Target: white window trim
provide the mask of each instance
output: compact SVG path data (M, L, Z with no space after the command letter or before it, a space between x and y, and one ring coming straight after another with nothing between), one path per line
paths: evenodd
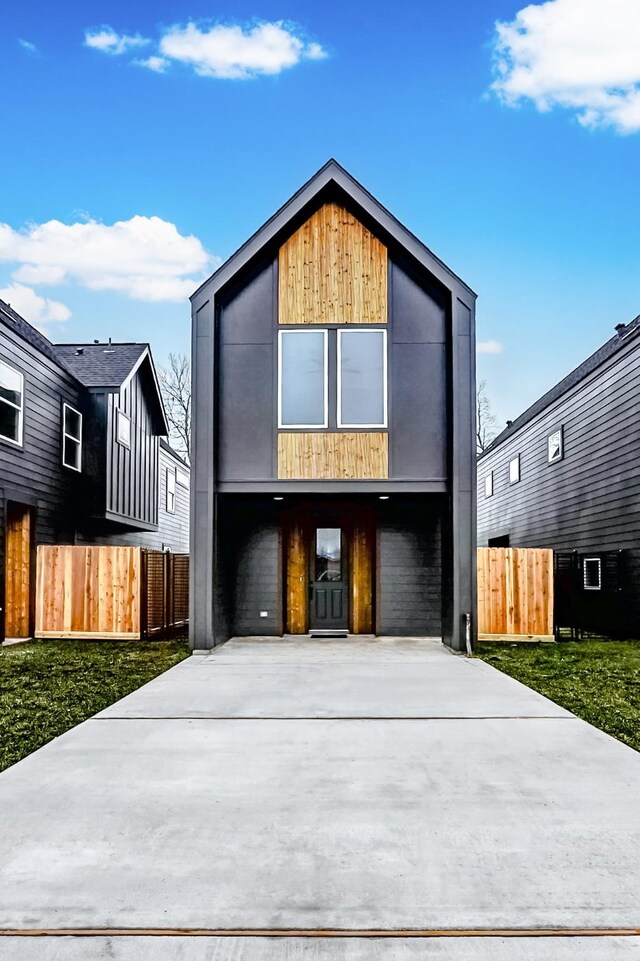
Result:
M337 330L337 428L342 429L360 429L364 430L373 428L386 429L388 425L388 411L387 334L386 329L381 328L355 327L343 328ZM343 422L341 408L342 401L341 394L341 340L344 332L354 334L376 332L382 334L383 346L383 423L351 424Z
M176 469L171 467L166 467L165 482L165 511L169 514L175 515L176 501ZM173 489L171 492L173 499L173 504L171 508L169 506L169 493L170 495L169 481L169 477L173 477Z
M127 449L131 449L131 418L118 407L116 410L116 439L119 444ZM129 424L129 441L127 442L121 439L119 430L120 418L126 419Z
M83 445L83 417L81 413L70 405L63 401L62 426L63 441L62 446L62 463L65 468L81 473L82 471ZM79 466L75 467L65 462L66 443L67 439L71 440L75 444L79 444ZM66 432L66 413L67 409L73 412L79 417L80 427L79 439Z
M510 485L515 485L521 481L521 467L520 454L517 455L509 460L509 481ZM517 460L518 468L518 475L516 479L512 481L511 474L511 465Z
M583 586L584 590L597 591L602 591L602 559L599 557L583 557ZM595 562L598 566L598 582L597 586L587 585L586 580L586 564Z
M485 477L485 482L484 486L485 498L486 499L494 495L494 482L493 471L490 471Z
M311 325L303 330L297 328L290 330L279 330L278 335L278 429L292 429L323 430L328 428L328 329L319 330ZM283 424L282 419L282 337L300 334L308 334L310 333L323 333L323 365L324 369L323 384L323 424Z
M21 385L21 405L19 406L1 397L0 402L18 411L19 415L18 422L18 439L16 440L0 433L0 441L22 448L23 447L24 433L24 374L3 358L0 358L0 362L19 376Z
M550 434L548 435L547 442L547 447L548 463L556 463L564 458L564 436L562 425L559 429L555 430ZM551 442L553 437L558 434L560 435L559 454L553 458L551 456Z

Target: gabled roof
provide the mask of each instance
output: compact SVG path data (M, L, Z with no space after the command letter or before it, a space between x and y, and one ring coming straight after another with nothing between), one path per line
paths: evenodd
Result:
M330 160L298 191L250 238L193 293L191 300L195 300L202 293L214 293L225 285L234 275L280 235L285 233L290 222L332 185L340 190L376 224L381 234L389 236L408 252L447 288L456 290L475 300L476 294L462 280L405 227L334 159Z
M52 343L39 331L30 324L14 310L11 306L0 299L0 319L10 329L52 361L62 368L68 373L75 377L75 375L60 356Z
M148 348L148 344L131 343L92 344L58 344L53 348L81 383L90 388L119 388L127 378L138 361Z
M620 325L620 329L616 334L563 379L537 400L498 435L487 449L479 455L478 460L493 451L501 444L595 370L608 359L627 346L630 340L640 334L640 314L627 325Z

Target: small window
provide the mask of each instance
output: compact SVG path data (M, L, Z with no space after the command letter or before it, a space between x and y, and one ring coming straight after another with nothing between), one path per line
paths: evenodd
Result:
M166 468L166 509L167 513L174 514L175 510L176 484L176 471L172 468Z
M386 331L378 329L358 329L354 330L339 330L337 351L338 365L337 375L338 379L337 424L338 428L385 428L387 424L387 376Z
M0 439L19 446L23 446L24 376L6 363L0 359Z
M514 484L520 482L520 456L519 454L509 462L509 478L510 484Z
M63 409L62 459L64 466L76 471L81 472L82 452L82 414L64 402Z
M585 590L602 590L602 575L601 558L596 557L594 558L584 558L583 563L583 581Z
M485 476L484 485L485 494L485 498L493 497L493 473L492 471Z
M564 450L563 449L563 427L548 436L548 462L552 463L563 459Z
M326 428L328 423L327 359L328 351L327 330L294 330L279 332L278 403L278 426L284 428Z
M117 410L117 441L124 446L130 448L131 444L131 423L129 418L121 410Z
M176 481L179 486L189 489L190 485L190 478L188 473L178 468L176 471Z

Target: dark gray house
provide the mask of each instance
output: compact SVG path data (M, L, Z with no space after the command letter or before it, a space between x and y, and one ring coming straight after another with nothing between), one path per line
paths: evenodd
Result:
M334 161L330 161L193 294L193 467L191 644L205 650L234 635L355 634L438 636L457 649L464 647L467 618L475 608L475 488L474 421L475 347L475 293Z
M556 626L637 636L640 629L640 352L640 316L630 323L617 325L615 335L584 362L513 421L478 459L478 542L480 546L542 547L556 550Z
M0 637L29 637L34 626L35 550L38 544L108 543L141 545L180 551L188 550L189 470L162 440L168 430L152 357L147 344L103 344L55 345L0 300L0 609Z

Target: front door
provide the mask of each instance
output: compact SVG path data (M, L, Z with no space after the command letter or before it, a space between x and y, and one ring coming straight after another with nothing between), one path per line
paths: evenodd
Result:
M343 533L340 527L318 527L315 531L311 554L310 607L310 630L344 630L348 629L347 590L348 581L343 548Z

